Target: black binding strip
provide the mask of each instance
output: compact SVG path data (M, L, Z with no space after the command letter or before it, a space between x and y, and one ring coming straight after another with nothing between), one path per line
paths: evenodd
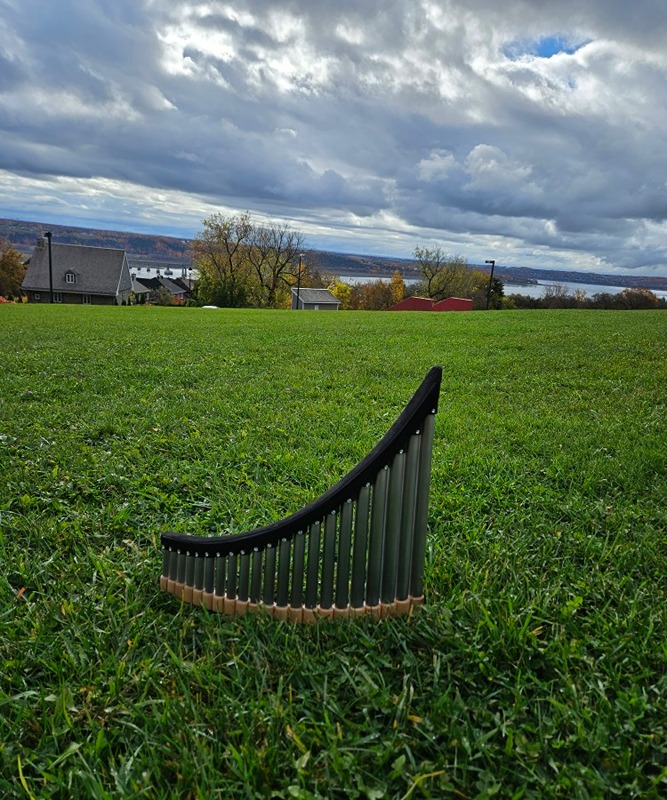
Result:
M269 525L239 534L213 537L166 532L160 535L162 547L196 555L223 556L269 545L275 546L282 539L290 539L300 531L306 531L310 525L321 520L328 514L339 509L344 502L357 496L359 491L364 485L373 483L379 470L391 464L395 455L402 449L406 448L411 436L420 431L427 416L437 411L442 374L442 367L436 366L431 369L400 415L385 435L370 453L361 461L338 483L315 500L293 514Z

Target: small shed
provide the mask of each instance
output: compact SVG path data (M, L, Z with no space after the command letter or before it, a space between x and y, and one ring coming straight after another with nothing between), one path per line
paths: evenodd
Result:
M328 289L304 288L292 288L291 292L292 296L291 308L303 310L338 310L340 302L336 296Z

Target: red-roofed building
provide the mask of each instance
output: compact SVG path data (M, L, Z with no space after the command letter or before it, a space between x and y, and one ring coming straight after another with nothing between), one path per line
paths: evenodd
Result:
M437 302L430 298L425 298L416 296L412 296L401 301L388 309L391 311L469 311L473 310L473 301L469 299L450 297Z
M473 311L473 303L472 299L459 298L455 297L449 297L433 304L432 311Z
M425 298L416 296L411 296L401 301L388 309L386 310L397 311L433 311L433 300L429 298Z

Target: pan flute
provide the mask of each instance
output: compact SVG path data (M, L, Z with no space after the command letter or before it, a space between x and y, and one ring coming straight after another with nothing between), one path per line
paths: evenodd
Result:
M305 623L321 617L346 617L369 614L376 618L407 613L413 605L422 603L433 437L442 373L440 366L431 369L401 414L377 446L331 489L290 516L272 524L245 533L214 537L162 533L163 566L160 587L185 602L228 615L240 615L260 609L279 619Z

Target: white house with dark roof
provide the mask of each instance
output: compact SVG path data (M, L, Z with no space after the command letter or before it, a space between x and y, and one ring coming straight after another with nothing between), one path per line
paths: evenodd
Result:
M315 310L338 310L340 302L336 296L328 289L310 288L291 288L292 300L291 309Z
M30 302L50 303L53 291L53 302L60 303L107 305L120 305L129 301L132 285L132 281L125 251L118 249L56 243L51 244L51 269L50 271L47 239L40 237L32 254L22 287Z

